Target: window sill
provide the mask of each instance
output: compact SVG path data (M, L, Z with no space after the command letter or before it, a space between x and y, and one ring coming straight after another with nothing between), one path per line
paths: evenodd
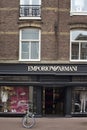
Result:
M33 62L40 61L40 59L36 59L32 60L33 59L29 60L31 59L24 59L26 60L20 59L18 60L21 62Z
M72 59L69 61L76 62L87 62L87 59L83 60L72 60Z
M87 15L87 12L70 12L70 16L77 15Z
M30 20L28 19L32 20L30 19L35 20L33 19L37 20L40 20L42 18L40 17L19 17L20 20Z

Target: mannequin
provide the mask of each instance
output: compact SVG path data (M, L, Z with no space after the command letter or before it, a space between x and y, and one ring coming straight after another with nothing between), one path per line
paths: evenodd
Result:
M84 111L85 113L86 105L86 101L87 95L85 91L82 91L80 94L81 107L81 108L80 112Z
M1 98L2 102L7 102L8 98L8 94L7 91L1 91Z
M6 90L2 90L1 93L1 100L4 106L3 105L4 112L7 112L7 104L8 96L8 92Z

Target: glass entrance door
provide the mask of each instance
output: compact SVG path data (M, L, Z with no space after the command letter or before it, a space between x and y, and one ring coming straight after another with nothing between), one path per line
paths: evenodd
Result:
M44 86L43 91L43 106L42 111L43 109L43 115L50 115L59 116L63 116L64 114L65 100L65 89L63 88L55 88L47 87L45 88Z

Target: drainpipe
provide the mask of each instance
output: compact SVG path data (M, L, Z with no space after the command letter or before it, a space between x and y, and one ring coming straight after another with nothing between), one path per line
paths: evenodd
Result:
M56 44L56 60L58 60L59 56L59 0L57 2L57 17L55 22L54 25L55 38Z

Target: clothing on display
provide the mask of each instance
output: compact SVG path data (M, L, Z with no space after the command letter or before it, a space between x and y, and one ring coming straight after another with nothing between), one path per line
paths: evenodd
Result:
M7 102L8 98L8 92L6 91L1 91L1 98L2 102Z
M80 94L81 107L81 108L80 112L84 111L85 113L86 109L86 105L87 93L84 91L83 90Z
M1 93L0 91L1 95L1 102L2 106L3 106L1 110L5 112L9 112L20 113L25 113L26 112L27 104L27 103L29 99L29 89L26 87L27 88L23 87L1 87Z

